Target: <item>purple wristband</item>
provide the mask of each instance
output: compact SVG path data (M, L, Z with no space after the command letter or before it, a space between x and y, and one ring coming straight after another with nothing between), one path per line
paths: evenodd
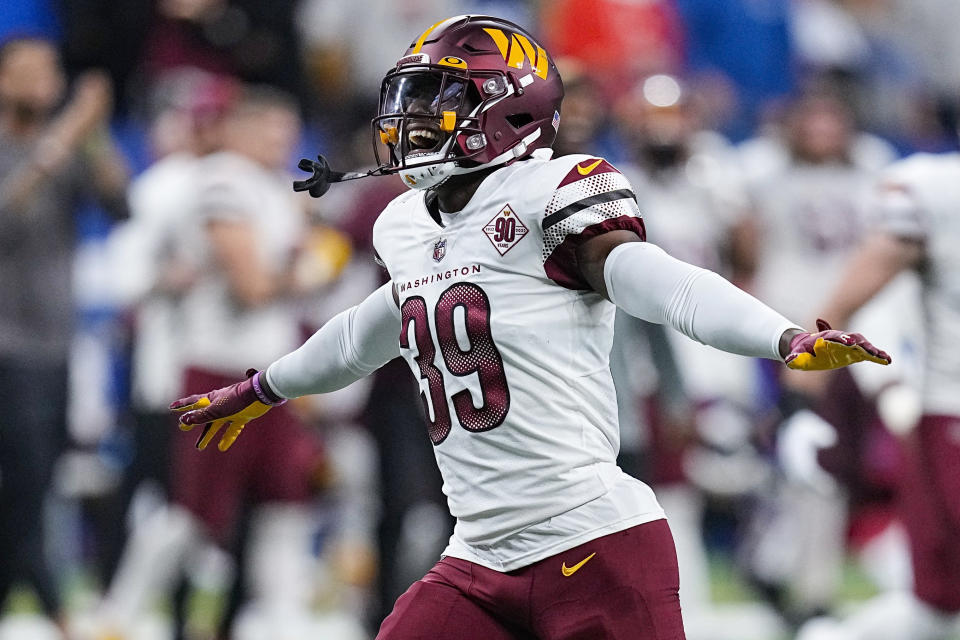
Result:
M262 372L258 371L251 377L252 386L259 401L264 404L270 406L274 406L284 404L287 400L285 397L275 401L270 399L264 391L260 382L260 377Z

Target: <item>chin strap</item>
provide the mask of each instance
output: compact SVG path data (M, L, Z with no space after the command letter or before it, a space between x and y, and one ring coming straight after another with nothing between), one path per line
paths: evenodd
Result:
M313 173L310 177L304 180L293 181L293 190L298 192L307 191L313 198L320 198L327 192L331 183L347 181L378 175L385 175L380 168L365 172L344 172L332 170L323 155L318 155L316 161L304 158L299 161L298 166L302 171Z

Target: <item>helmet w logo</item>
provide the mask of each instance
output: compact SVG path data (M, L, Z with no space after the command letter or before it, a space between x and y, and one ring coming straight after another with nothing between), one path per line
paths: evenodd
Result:
M531 67L537 76L546 79L549 67L549 61L545 49L521 34L513 33L509 39L501 29L493 28L484 28L485 32L491 36L507 64L518 69L522 69L526 61L530 62Z

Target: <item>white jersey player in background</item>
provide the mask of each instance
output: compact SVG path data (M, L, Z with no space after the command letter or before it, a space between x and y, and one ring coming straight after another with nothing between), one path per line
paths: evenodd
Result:
M857 131L853 113L836 90L814 83L790 101L776 136L766 134L740 147L758 220L758 251L751 291L783 315L802 321L812 321L811 311L820 307L828 292L823 284L834 280L867 228L866 196L881 169L894 159L893 150L884 142ZM841 441L832 451L853 450L860 412L851 408L845 412L829 411L828 401L806 410L789 410L781 396L780 408L785 418L778 427L777 450L782 472L759 498L764 507L753 510L753 522L743 558L753 581L791 624L796 624L829 608L841 585L851 493L862 474L839 481L816 463L817 452ZM890 304L856 316L849 325L888 345L898 344L890 328ZM849 387L871 397L886 381L878 380L905 360L898 350L898 361L892 368L858 368ZM856 407L848 396L837 400L847 407ZM849 376L844 371L833 383L838 386Z
M876 206L879 219L876 232L859 247L823 310L823 317L844 322L904 270L916 270L920 275L924 316L925 364L920 386L922 390L922 418L904 438L907 461L898 501L909 538L914 577L913 593L891 592L878 597L845 621L814 620L801 631L800 640L945 640L960 632L960 349L960 260L956 248L960 240L960 154L937 155L919 154L892 166L881 179Z
M755 361L705 346L677 332L618 313L611 364L621 406L620 420L624 443L636 421L622 407L633 405L650 406L651 396L655 396L655 415L648 430L650 470L642 477L651 484L668 517L677 550L682 588L679 593L689 640L718 638L717 617L711 603L708 556L703 532L704 514L711 495L722 495L725 502L752 489L765 474L750 472L763 464L750 441L755 433L757 367ZM674 257L721 274L744 287L749 281L755 259L756 226L734 148L722 135L704 128L704 119L693 91L682 79L663 73L642 78L616 109L617 123L628 143L632 162L618 166L632 185L649 236ZM675 358L676 380L666 380L671 364L662 354ZM738 640L746 640L743 629L737 624ZM755 638L764 635L764 629L752 629ZM650 344L645 351L638 349L645 339ZM653 377L654 384L643 384L646 377ZM630 464L621 451L621 465ZM733 477L745 479L742 483L730 482Z
M457 528L436 567L401 596L377 637L390 640L429 637L478 639L601 637L670 640L683 638L675 551L662 511L648 486L622 473L615 463L619 440L615 397L609 366L615 304L635 316L673 326L690 337L734 353L785 361L794 368L831 368L864 359L886 364L890 358L859 335L829 330L809 334L715 274L672 258L647 242L634 195L626 179L603 159L579 155L550 160L563 90L555 65L535 39L516 24L484 16L459 16L436 23L420 35L384 80L374 130L385 158L380 171L400 174L413 191L394 199L375 224L375 247L392 280L358 305L336 316L297 350L239 383L173 402L184 428L205 424L197 444L202 450L223 430L219 448L226 452L246 424L284 399L342 388L402 354L419 382L431 438Z

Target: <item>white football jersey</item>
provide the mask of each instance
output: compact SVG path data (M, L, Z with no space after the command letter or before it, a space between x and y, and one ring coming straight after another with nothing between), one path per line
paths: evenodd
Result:
M690 156L685 162L675 167L654 172L640 165L623 167L623 172L634 186L649 238L675 258L729 276L728 251L735 226L744 221L751 208L743 176L728 143L718 134L705 131L694 134L689 142ZM697 402L712 402L719 398L735 399L749 407L757 393L754 388L755 363L751 360L701 344L672 329L665 331L679 367L684 389L689 397ZM634 356L628 359L634 369L651 370L653 365ZM622 371L617 371L617 383L630 383ZM626 331L621 330L618 339L625 338ZM626 322L624 329L638 326ZM726 374L718 377L715 372L723 370ZM629 372L629 377L637 377L637 372ZM647 391L640 386L640 394Z
M919 272L921 278L925 337L925 377L922 386L925 413L960 415L960 289L960 254L957 249L960 244L960 153L939 155L918 154L892 166L881 182L879 193L879 227L898 236L923 240L925 249L925 258Z
M750 203L743 177L730 150L716 134L702 132L692 137L690 158L679 166L654 172L640 165L628 165L620 167L635 189L648 233L653 242L678 259L723 274L729 271L724 255L729 245L731 229L750 212Z
M503 572L518 568L603 535L664 516L649 487L623 473L615 464L620 442L615 395L609 365L615 306L583 283L576 265L576 246L590 238L616 228L645 233L633 193L625 177L603 159L571 155L551 160L549 153L538 152L531 158L500 169L485 179L465 208L456 214L442 214L442 226L429 215L422 190L403 194L388 205L374 226L374 245L397 290L401 309L400 349L419 382L432 441L456 527L446 552Z
M196 254L194 248L183 241L183 229L195 227L193 206L199 181L197 169L199 160L191 154L175 153L166 156L153 164L132 182L128 194L131 218L112 231L109 241L114 287L125 304L134 309L137 329L134 333L131 360L131 395L137 406L165 412L171 398L178 396L182 390L182 371L178 346L183 338L177 297L154 290L166 262L174 259L182 267L192 264Z
M833 163L818 165L794 163L752 185L762 238L755 278L755 295L788 318L805 319L806 314L822 305L829 290L823 283L831 281L842 268L861 238L865 225L865 200L876 177L876 172L852 165Z
M294 349L303 340L293 300L279 298L255 307L241 305L235 300L225 275L215 264L205 242L197 246L196 256L200 262L198 279L183 298L182 307L183 338L180 342L183 364L234 375L251 366L262 368L281 355ZM292 258L306 232L306 218L298 200L301 195L291 192L289 176L271 171L236 153L225 151L202 158L195 170L198 177L195 205L192 213L201 232L211 220L244 222L255 230L257 240L256 249L264 265L279 273ZM194 231L188 238L198 234Z

